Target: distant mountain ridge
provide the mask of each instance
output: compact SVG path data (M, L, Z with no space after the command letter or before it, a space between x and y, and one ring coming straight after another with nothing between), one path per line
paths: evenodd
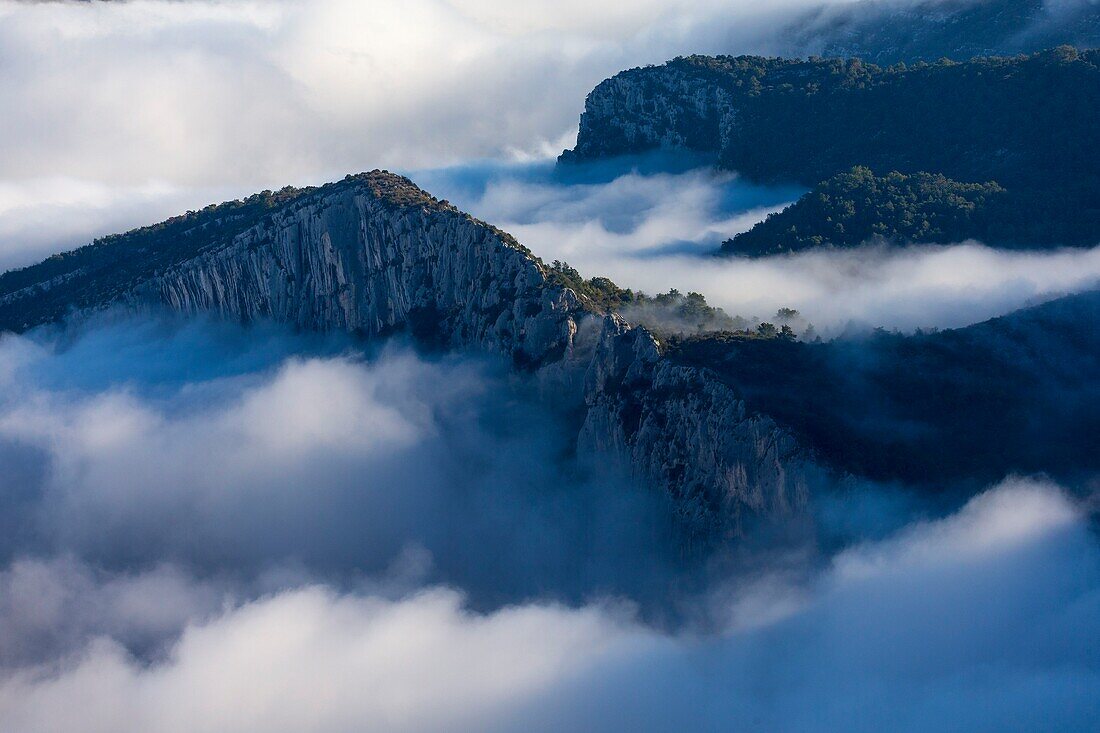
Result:
M854 60L695 56L675 59L662 66L632 69L604 81L587 96L576 147L560 156L563 164L663 149L714 154L720 166L762 181L794 181L810 187L856 166L865 166L880 176L891 172L940 174L962 184L994 183L1007 190L1006 210L1055 224L1020 232L991 232L1003 237L988 244L1013 244L1029 238L1034 246L1095 244L1100 238L1100 53L1062 47L1021 58L990 58L886 68Z
M1059 225L1057 220L1039 219L1017 209L1003 188L994 183L960 183L936 174L918 173L909 175L893 172L884 176L876 176L866 167L858 167L823 181L793 204L723 243L722 254L745 256L761 256L790 253L818 247L852 247L867 243L950 243L972 238L1025 247L1039 240Z
M940 490L952 486L975 490L1008 474L1044 472L1070 483L1088 481L1100 471L1100 453L1096 449L1100 421L1100 289L1057 299L961 329L911 335L883 333L823 343L731 338L721 335L690 338L670 350L669 358L677 363L706 367L745 401L749 409L767 414L786 426L833 469L876 480Z

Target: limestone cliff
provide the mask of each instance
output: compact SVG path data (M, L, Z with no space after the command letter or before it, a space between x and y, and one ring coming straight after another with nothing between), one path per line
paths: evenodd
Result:
M161 306L184 313L212 312L239 320L272 319L310 330L347 330L371 337L407 328L456 348L476 348L503 353L522 363L560 358L571 341L580 304L570 291L548 288L540 263L509 236L427 195L408 181L379 171L306 192L274 208L233 236L201 245L188 257L163 269L144 271L125 283L114 282L75 307L84 311L122 303L137 308ZM85 274L79 270L0 294L2 312L25 327L37 322L11 317L11 312L34 312L34 303ZM128 246L138 256L146 249L137 240Z
M1089 164L1100 145L1100 127L1087 112L1100 107L1100 52L1061 47L1028 56L878 67L855 59L799 59L690 56L658 66L627 70L599 84L587 97L575 148L561 154L563 164L659 150L689 152L692 158L711 158L720 167L736 171L753 180L812 186L860 165L881 176L891 172L935 174L966 184L994 182L1006 191L987 225L979 221L951 234L961 239L975 238L996 247L1094 246L1100 236L1100 175ZM889 212L891 204L877 198L857 211ZM890 229L890 222L868 221L877 233ZM756 251L783 248L769 238Z
M565 162L580 161L644 152L651 150L687 150L715 154L725 148L734 127L737 111L734 96L721 85L712 83L692 69L671 64L663 67L627 70L603 81L588 94L581 118L576 148L563 152L561 159Z
M670 493L678 514L692 533L722 538L739 532L743 514L785 514L805 506L812 463L787 432L766 417L750 415L734 393L702 368L677 365L661 357L656 340L646 330L627 326L618 316L598 314L570 289L553 283L549 269L510 236L435 199L399 176L377 171L315 189L274 193L248 209L226 205L164 225L136 231L0 278L0 326L17 330L110 307L144 310L162 308L187 314L208 312L244 322L267 318L309 330L346 330L370 339L403 330L447 348L498 353L523 370L575 374L558 385L583 383L583 423L579 428L578 451L585 456L621 462L642 483ZM598 338L585 349L574 349L578 323L585 318L603 319Z

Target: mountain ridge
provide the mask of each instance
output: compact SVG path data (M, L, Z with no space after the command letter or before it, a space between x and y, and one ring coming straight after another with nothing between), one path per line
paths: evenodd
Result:
M0 330L20 330L113 307L140 313L162 309L183 314L209 313L236 321L270 320L307 330L344 330L370 341L405 330L420 342L447 349L494 353L560 392L553 399L578 405L576 453L586 461L616 464L640 483L665 492L686 535L704 541L737 536L750 516L785 516L805 510L812 482L821 475L809 452L766 415L749 415L730 390L701 369L670 364L653 334L601 309L558 281L561 277L510 236L417 189L408 179L377 171L366 177L262 200L240 221L241 206L220 209L236 218L222 226L207 215L194 239L174 248L158 227L141 228L97 248L77 250L63 266L48 260L0 281ZM111 271L114 260L131 260L121 275ZM106 252L112 256L99 266L87 262ZM580 325L590 319L597 324L581 333Z
M959 485L974 492L1008 474L1047 473L1071 485L1089 481L1100 469L1094 441L1100 430L1100 332L1094 327L1100 316L1100 288L1058 298L962 328L905 335L877 331L866 336L818 343L738 338L720 334L688 338L668 350L674 363L706 367L753 410L769 415L788 428L833 470L882 482L898 482L938 492Z
M96 278L103 269L83 262L105 249L78 250L71 279L57 281L55 265L27 268L0 299L0 314L21 331L33 325L114 308L137 312L209 313L236 321L271 320L301 329L347 331L369 341L403 331L436 348L495 353L539 382L548 399L575 413L575 456L587 465L615 465L643 486L664 493L689 543L710 544L741 536L752 524L805 514L816 494L852 476L879 480L914 477L881 470L893 462L928 479L943 478L944 486L975 473L962 462L960 471L929 472L927 463L957 439L951 409L919 415L927 424L917 453L900 445L875 443L875 436L846 421L844 383L832 366L836 356L885 355L895 371L841 370L839 375L861 375L861 385L879 385L883 373L912 387L879 395L901 411L881 416L909 425L908 406L930 403L913 396L929 387L919 376L906 378L904 365L926 361L943 405L974 398L990 406L1004 391L983 392L974 365L1004 361L1009 386L1044 383L1070 392L1060 404L1090 406L1099 400L1086 386L1043 379L1059 362L1048 359L1023 372L996 356L1003 340L979 337L986 325L928 337L877 336L885 346L865 349L857 343L816 345L735 333L662 340L642 326L632 326L602 302L616 286L600 277L583 283L564 267L549 267L508 235L417 189L408 179L380 172L384 188L348 178L341 184L290 194L245 216L237 205L220 210L235 218L224 227L204 219L208 240L186 244L189 257L161 269L135 261L126 273L148 272L138 279ZM982 470L1053 470L1082 463L1073 441L1068 453L1034 454L1028 463L1016 464L995 450L983 453ZM111 240L120 253L161 264L160 229L151 226ZM960 426L1002 426L1012 436L1027 435L1011 402L1007 420L993 408L985 422L960 420ZM1050 321L1051 334L1039 344L1057 344L1073 335L1079 323L1073 315ZM1100 348L1086 340L1084 349L1065 350L1067 364L1083 366ZM1031 324L1028 310L999 322L1041 335L1048 326ZM856 454L838 452L832 434L850 437ZM1100 315L1086 309L1078 314L1085 323ZM806 423L805 414L823 416L818 423ZM26 284L36 271L45 279Z
M986 244L1017 246L1025 236L1034 246L1091 245L1100 239L1100 176L1092 162L1100 143L1096 112L1100 107L1100 52L1061 47L1020 58L979 58L963 63L947 61L883 68L854 59L788 59L745 56L685 56L658 66L626 70L598 84L586 98L576 146L560 155L560 166L659 150L715 155L719 166L763 182L795 182L810 187L859 165L881 176L891 172L939 174L960 183L993 183L1007 190L1005 210L1022 212L1020 217L1056 221L1058 226L1028 228L1026 232L1008 232Z
M877 177L867 167L856 167L820 183L794 203L722 243L721 254L753 257L789 253L824 247L834 248L853 247L868 243L903 242L909 244L948 243L974 239L998 241L1003 246L1027 246L1038 228L1053 226L1049 221L1033 222L1030 217L1020 216L1004 188L992 182L963 184L940 175L920 172L909 175L894 172Z

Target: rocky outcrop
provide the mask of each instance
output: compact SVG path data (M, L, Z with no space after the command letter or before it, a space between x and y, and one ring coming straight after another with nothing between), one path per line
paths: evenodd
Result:
M665 487L672 497L680 521L691 533L711 538L741 535L747 516L788 516L806 509L811 486L825 475L791 433L766 416L750 413L736 393L707 369L677 364L661 355L656 338L643 328L631 328L615 315L606 317L585 381L586 416L577 441L580 453L601 460L612 460L643 481Z
M602 82L587 96L581 119L576 149L563 153L562 160L567 162L644 152L656 149L715 153L723 148L734 127L736 108L733 95L720 86L706 83L690 70L669 66L657 73L651 69L636 69L624 72Z
M541 264L507 235L444 204L397 206L362 186L341 186L320 192L272 214L234 238L224 247L213 249L137 285L123 297L128 303L164 305L182 313L214 312L239 320L272 319L310 330L345 330L372 337L407 329L453 348L473 348L506 354L522 365L537 364L561 358L571 343L581 305L571 290L549 287Z
M731 390L701 368L674 364L661 356L655 337L613 315L599 315L570 289L554 283L544 265L510 236L425 194L407 180L381 171L288 196L235 226L227 238L200 234L226 231L211 217L190 221L178 236L193 239L165 268L141 261L143 254L163 263L149 229L126 235L97 256L125 259L134 274L124 281L113 268L95 277L97 253L74 252L69 269L59 273L55 262L18 273L0 293L0 312L11 322L33 326L35 314L55 312L55 308L38 308L39 301L59 301L73 288L77 316L108 307L148 310L163 308L186 314L211 313L241 321L269 319L310 330L346 330L370 339L403 330L447 348L494 352L512 360L519 369L554 376L543 381L583 391L583 423L579 426L578 452L591 459L621 463L640 483L668 491L680 519L692 534L716 539L739 534L744 514L785 514L804 508L812 462L791 437L766 417L750 415ZM599 335L583 349L574 348L581 319L597 321Z
M818 90L839 83L837 69L846 69L844 61L821 62L755 57L716 57L692 56L673 60L663 65L626 70L600 83L587 96L575 148L564 152L559 160L566 163L648 152L653 150L690 151L718 156L731 149L739 138L741 121L752 114L754 105L777 89L801 89L812 83Z

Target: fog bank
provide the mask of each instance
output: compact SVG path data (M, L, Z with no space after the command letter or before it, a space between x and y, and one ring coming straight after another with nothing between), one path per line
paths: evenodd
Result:
M524 604L485 614L470 613L456 591L430 587L396 599L307 585L236 606L190 625L163 662L140 666L105 635L55 670L29 668L8 672L0 682L0 718L19 731L277 731L434 730L442 726L487 730L670 730L720 730L738 721L751 730L794 731L1091 730L1097 722L1094 702L1100 690L1100 552L1079 511L1054 485L1014 479L976 498L953 516L907 527L891 537L846 550L809 584L791 585L784 577L765 577L715 597L730 615L726 631L708 636L661 634L635 622L627 609L603 604L572 609L552 604Z
M0 453L7 469L0 477L3 532L0 557L13 560L27 553L72 554L112 569L142 569L152 562L174 562L210 575L226 572L254 579L274 569L297 566L337 584L388 572L396 565L416 571L414 581L452 583L465 588L475 605L486 606L546 595L576 601L605 594L623 594L665 605L670 585L681 578L668 506L631 480L596 465L580 465L570 454L578 428L568 402L540 400L537 385L486 356L420 356L408 345L391 344L374 353L347 339L289 334L273 326L244 327L206 322L182 323L123 317L116 322L84 324L51 337L49 332L0 339Z

